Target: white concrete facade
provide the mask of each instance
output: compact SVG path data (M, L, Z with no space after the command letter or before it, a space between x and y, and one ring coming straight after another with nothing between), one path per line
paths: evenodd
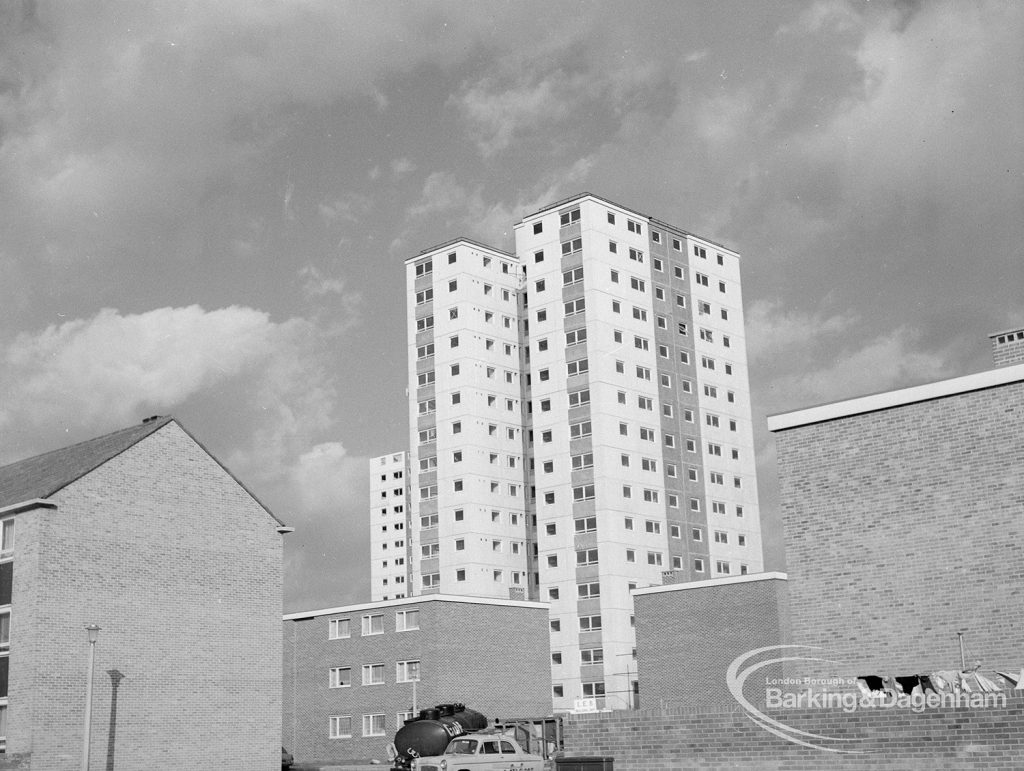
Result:
M407 259L411 473L413 580L417 593L439 592L482 597L522 599L536 597L528 545L532 539L526 513L523 348L519 317L521 271L516 257L461 238Z
M585 193L528 215L515 226L515 256L461 238L407 259L409 352L412 593L440 592L492 597L534 599L550 603L553 699L556 710L570 709L577 698L598 697L609 708L631 707L636 673L632 590L661 584L666 570L685 582L761 572L763 564L738 253L598 197Z
M371 596L374 602L403 598L410 594L409 523L409 477L407 452L402 451L371 458L369 462L370 494Z

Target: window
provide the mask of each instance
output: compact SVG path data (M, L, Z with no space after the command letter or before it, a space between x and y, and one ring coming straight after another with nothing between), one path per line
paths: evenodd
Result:
M579 207L578 208L562 213L560 216L560 226L563 227L579 222L581 216Z
M632 233L641 234L641 226L638 222L628 219L627 220L627 230Z
M367 685L384 684L384 663L379 664L362 665L362 685Z
M432 300L433 298L433 289L427 289L416 293L416 304L418 305L423 304Z
M702 247L698 247L697 245L693 245L693 252L694 256L697 256L703 259L706 259L706 249Z
M590 631L600 631L602 628L601 615L594 615L592 616L581 616L579 619L579 627L581 632Z
M704 328L700 328L700 336L701 340L711 343L713 343L713 335L712 331Z
M712 501L712 512L715 514L726 514L726 503L718 501Z
M716 572L723 574L730 574L730 566L729 562L725 561L716 561Z
M456 572L456 582L464 582L466 579L466 573L465 569L458 569Z
M738 546L742 547L746 546L746 539L744 534L738 534L737 537L737 542Z
M573 269L563 272L563 286L568 286L583 282L583 267L578 267Z
M433 328L434 324L434 318L432 315L417 319L417 331L424 331Z
M652 534L661 534L661 525L658 521L647 520L645 523L645 532Z
M590 583L578 585L578 598L583 599L592 598L600 596L600 584L596 582Z
M647 561L649 565L661 566L663 563L663 557L662 553L658 552L647 552Z
M708 443L708 454L715 456L722 456L722 450L721 445L714 443Z
M543 262L544 258L544 253L542 249L534 253L534 257L535 263ZM539 224L541 223L536 223Z
M622 332L619 330L613 330L613 341L616 343L622 343Z
M564 303L564 315L568 316L576 315L585 312L585 298L579 298L575 300Z
M537 321L538 323L546 321L547 317L547 313L546 309L542 309L537 312Z
M638 396L638 408L646 410L653 410L653 401L651 398L643 396Z
M715 362L713 358L702 356L701 362L701 366L709 370L715 370Z
M630 517L625 517L624 520L624 529L630 531L634 530L633 523L633 519Z
M438 516L436 513L434 514L421 517L421 528L427 529L438 526Z
M408 661L400 661L396 662L396 683L420 681L420 660L410 660Z
M631 487L627 485L623 485L622 491L623 497L627 499L631 498Z
M533 233L536 234L542 233L543 229L543 221L538 221L533 224Z
M429 399L418 402L418 410L419 414L428 414L434 412L436 409L436 399Z
M595 486L592 484L573 487L573 500L576 501L591 500L595 498Z
M719 281L718 285L720 293L726 293L726 283L723 281Z
M638 250L630 247L629 252L629 259L643 264L643 254Z
M347 715L336 715L329 717L329 738L333 739L344 738L351 738L351 716Z
M646 427L640 427L640 439L647 441L655 441L655 429L650 428Z
M673 238L672 241L672 248L677 251L682 251L682 245L680 240Z
M722 320L728 320L728 313L727 309L723 308L722 308L720 312Z
M535 282L535 291L538 293L545 291L546 285L546 281L542 279Z
M576 562L577 566L593 565L598 563L598 550L596 549L590 549L578 550L576 553Z
M650 381L651 379L651 372L650 368L637 365L636 370L636 376L640 379Z
M616 360L615 365L615 371L620 374L624 374L624 369L625 365L623 361L620 360Z
M370 614L362 616L362 624L361 635L365 636L383 633L383 614Z
M567 362L567 375L570 376L581 374L585 374L589 370L588 359L584 358L576 361Z
M613 283L619 283L619 272L615 270L610 270L610 278Z
M572 407L584 405L590 403L590 389L584 389L578 391L570 392L568 395L569 406Z
M417 347L417 358L422 359L434 355L435 347L433 343Z
M418 387L423 387L435 383L435 370L430 370L430 371L419 373L417 379Z
M705 417L706 419L706 424L711 427L719 427L720 421L719 416L715 415L716 414L707 413Z
M670 403L662 403L662 410L663 416L671 418L674 414L674 406Z
M584 697L590 697L605 696L605 686L604 682L597 681L599 682L587 682L583 683L583 693Z
M573 331L566 332L566 346L571 346L586 342L587 338L587 331L584 327Z
M351 686L351 667L334 667L329 670L329 688L342 688ZM382 672L384 667L381 664Z
M609 241L609 252L612 253L617 253L617 243L613 241Z
M630 282L631 288L640 292L645 292L645 282L640 279L635 277L631 277Z
M695 572L704 572L704 561L701 559L693 559L693 568Z
M715 531L714 536L715 543L728 544L728 534L724 531Z
M640 350L649 351L649 339L638 336L634 336L634 347Z
M658 491L650 489L645 489L643 496L645 502L659 502L659 495Z
M592 467L594 463L594 458L593 453L582 453L584 454L573 455L571 459L572 470L579 470ZM544 470L547 470L546 465Z
M583 518L578 518L574 520L574 529L577 534L584 533L595 532L597 528L596 525L596 517L587 517Z
M665 296L664 289L660 287L655 287L655 296L657 300L664 300ZM660 261L655 260L655 263L658 263Z
M603 663L604 660L602 648L594 648L590 649L581 649L581 664L598 664ZM587 684L591 686L595 684ZM601 682L599 685L603 685Z
M450 374L453 376L458 376L460 373L460 364L452 364L450 367Z
M423 588L432 588L440 585L440 573L433 573L431 574L424 574L422 577L422 584Z
M570 424L570 438L575 439L590 436L592 432L592 426L591 421L583 421L578 423Z
M712 471L709 475L711 484L724 485L724 478L722 473Z
M349 638L351 633L350 628L350 619L331 619L329 622L329 639L338 639Z
M363 737L378 736L385 736L385 714L368 714L363 716Z
M573 254L582 250L582 239L578 238L561 243L561 252L563 256Z

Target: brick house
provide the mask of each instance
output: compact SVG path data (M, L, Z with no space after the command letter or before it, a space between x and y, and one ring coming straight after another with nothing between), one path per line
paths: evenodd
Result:
M460 702L492 719L548 716L552 710L547 603L436 594L284 615L284 742L297 758L326 762L359 759L386 759L386 747L403 720L415 711L441 703Z
M173 418L163 417L0 468L0 531L4 540L0 568L0 711L7 755L0 755L0 768L24 768L32 771L78 769L81 764L88 648L85 624L101 626L96 643L90 752L92 768L123 769L219 768L243 771L278 768L281 711L280 628L282 557L280 522Z
M840 664L819 665L839 675L911 674L960 668L961 662L957 633L963 631L967 667L979 661L985 670L1019 671L1024 662L1024 622L1021 599L1024 588L1024 473L1024 366L1016 333L1001 333L993 342L996 361L1008 365L958 378L815 407L768 418L777 443L781 501L786 537L793 643L826 647Z

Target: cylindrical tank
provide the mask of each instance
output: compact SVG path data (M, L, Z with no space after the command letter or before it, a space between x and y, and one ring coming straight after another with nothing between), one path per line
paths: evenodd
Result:
M480 730L487 727L487 720L485 716L460 704L443 704L431 709L421 710L419 717L406 722L396 733L394 741L395 750L398 756L398 765L406 765L411 758L441 755L452 738L470 732Z

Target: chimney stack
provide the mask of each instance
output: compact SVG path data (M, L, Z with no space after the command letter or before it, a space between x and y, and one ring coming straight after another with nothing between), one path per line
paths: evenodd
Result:
M989 337L992 342L992 348L993 362L996 367L1009 366L1024 363L1024 327L1011 330L990 334Z

